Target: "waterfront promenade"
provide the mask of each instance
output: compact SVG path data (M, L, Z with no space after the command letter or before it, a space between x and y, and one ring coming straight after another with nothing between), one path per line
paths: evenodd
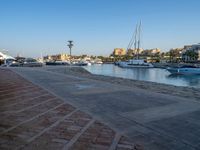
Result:
M0 140L0 150L15 150L19 149L30 150L86 150L112 150L117 149L121 150L125 149L130 150L140 149L141 145L134 145L133 141L129 140L127 137L123 136L98 120L82 111L78 108L68 103L68 98L61 99L40 87L35 85L13 72L8 69L4 69L0 68Z
M104 81L92 79L86 76L85 77L74 74L68 74L66 69L65 74L42 68L12 68L13 72L6 69L1 70L1 92L1 109L1 137L1 146L5 146L15 147L19 146L25 149L60 149L64 148L77 149L117 149L121 150L128 149L134 149L134 145L137 145L138 149L144 148L146 150L198 150L200 146L200 104L197 100L153 92L148 90L135 87L130 88L129 86L110 83ZM19 74L18 76L14 72Z

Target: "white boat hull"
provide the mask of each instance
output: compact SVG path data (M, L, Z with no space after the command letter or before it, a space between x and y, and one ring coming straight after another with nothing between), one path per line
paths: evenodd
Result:
M126 62L119 62L118 65L123 68L150 68L154 67L151 63L147 63L142 60L130 60Z
M199 74L200 76L200 68L167 68L168 71L172 74Z
M153 66L149 65L131 65L126 64L122 65L119 65L120 67L125 68L153 68Z

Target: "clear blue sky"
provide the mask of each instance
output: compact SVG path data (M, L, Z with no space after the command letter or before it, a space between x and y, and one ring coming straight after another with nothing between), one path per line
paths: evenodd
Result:
M165 51L173 47L182 47L183 45L196 43L200 42L200 0L0 0L0 49L7 49L11 54L15 55L19 53L25 56L31 56L36 57L43 53L43 55L50 54L65 53L69 53L69 50L67 46L67 40L74 40L75 45L72 50L72 53L77 55L81 54L108 55L117 47L122 47L126 48L134 31L136 24L139 20L142 20L142 48L160 48Z

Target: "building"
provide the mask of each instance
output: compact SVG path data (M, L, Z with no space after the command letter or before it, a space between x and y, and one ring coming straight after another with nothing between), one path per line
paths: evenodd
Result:
M142 52L141 54L145 56L154 56L160 54L161 50L159 48L156 48L152 49L147 49L143 51Z
M190 50L192 47L192 45L185 45L184 48L185 51Z
M52 60L50 55L46 55L48 56L44 56L43 59L43 60L48 61L48 60Z
M65 54L58 54L56 55L49 55L44 57L44 60L57 61L62 61L69 60L69 55Z
M129 56L133 56L138 54L136 53L141 54L144 50L140 48L139 50L137 49L128 49L127 51L127 55Z
M200 43L197 44L189 45L184 46L183 52L182 53L182 57L183 61L187 62L196 61L200 61Z
M69 55L65 54L59 54L58 57L59 60L64 61L65 60L69 60Z
M126 55L126 50L122 48L115 48L113 52L113 56L122 56Z
M150 50L151 52L151 54L158 54L162 51L158 48L155 48Z

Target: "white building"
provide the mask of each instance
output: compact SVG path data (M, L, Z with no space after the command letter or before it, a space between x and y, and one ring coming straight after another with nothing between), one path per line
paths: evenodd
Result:
M184 46L183 55L182 56L183 60L188 61L200 61L200 43L197 44L189 45ZM191 51L197 53L198 55L197 59L193 58L191 58L185 54L189 51Z
M192 45L192 48L191 49L198 54L198 59L196 60L200 60L200 43Z

